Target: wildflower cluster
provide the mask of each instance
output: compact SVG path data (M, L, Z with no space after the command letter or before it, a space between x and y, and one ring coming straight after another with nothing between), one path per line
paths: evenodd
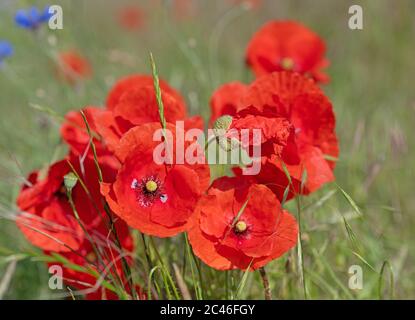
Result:
M138 245L146 245L145 237L167 238L185 233L195 256L212 268L219 270L255 270L280 257L297 244L299 226L293 215L284 208L285 203L298 196L310 194L335 178L333 172L339 151L335 128L335 117L331 103L318 85L329 80L321 71L327 64L324 42L312 31L294 21L273 21L262 27L251 39L246 52L247 64L257 77L251 84L234 81L223 85L212 93L210 127L224 130L223 134L230 142L226 147L228 152L240 147L250 157L255 147L260 146L260 171L254 175L245 175L242 166L232 166L232 177L224 176L213 179L202 146L190 141L178 141L191 129L205 129L201 116L188 116L185 100L179 92L157 76L138 74L119 79L109 91L104 106L86 106L80 111L70 111L65 117L60 129L62 139L68 147L67 156L43 170L35 171L28 176L16 201L21 213L15 221L27 240L50 256L49 263L62 265L64 281L90 299L147 298L142 288L152 286L140 273L136 255ZM72 51L59 55L64 66L57 75L71 84L91 74L91 67L81 56ZM33 11L17 13L16 20L22 27L37 28L44 18L43 12ZM198 162L164 160L177 154L180 144L191 145L198 156ZM125 26L136 28L138 14L128 15L124 12L121 16ZM260 131L259 138L250 137L244 141L239 140L239 132L247 129ZM12 53L6 44L0 42L0 61ZM162 153L155 152L161 145L167 146ZM135 241L138 234L143 235L144 242ZM155 140L155 133L168 133ZM184 126L175 125L181 120Z

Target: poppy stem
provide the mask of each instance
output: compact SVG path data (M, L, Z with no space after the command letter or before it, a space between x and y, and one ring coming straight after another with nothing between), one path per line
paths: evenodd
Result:
M259 268L259 272L261 276L264 288L265 301L266 300L272 300L271 289L270 291L269 280L267 274L264 267L260 267L262 268Z

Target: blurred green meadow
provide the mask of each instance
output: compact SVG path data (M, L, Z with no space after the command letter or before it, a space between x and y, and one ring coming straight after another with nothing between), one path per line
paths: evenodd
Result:
M0 38L11 42L16 50L0 70L0 299L52 299L54 292L48 288L49 275L43 262L19 256L23 252L36 251L23 237L12 220L3 217L5 212L16 212L14 202L24 177L31 171L42 167L64 155L65 151L59 136L59 119L68 111L90 105L103 106L109 88L117 78L133 73L150 73L149 52L153 52L160 76L180 91L187 101L190 114L200 114L207 120L209 116L209 99L216 86L231 80L249 82L254 78L244 63L245 48L252 34L264 23L272 19L290 19L299 21L317 32L326 42L331 63L328 72L332 81L323 87L335 107L341 154L336 169L337 184L329 184L311 196L301 198L299 213L295 201L286 205L296 215L301 214L302 241L307 297L313 299L342 299L415 298L415 142L413 130L415 122L415 90L413 79L415 68L415 2L410 0L347 1L313 0L263 0L261 7L251 9L223 0L194 1L194 11L184 15L175 11L170 1L136 1L145 12L144 27L137 32L126 31L117 24L114 6L124 2L95 0L16 1L0 0ZM297 264L297 250L293 249L290 253L266 266L275 299L303 299L304 293ZM16 27L12 18L16 10L36 4L42 7L48 4L60 4L63 8L65 29L53 31L44 26L36 33ZM53 61L58 51L76 49L88 58L93 68L93 76L77 89L56 79ZM203 266L205 278L204 284L208 298L223 298L224 282L236 289L244 274L239 271L217 272ZM263 299L263 292L259 273L249 273L244 289L238 298ZM363 6L364 30L348 29L348 9L353 3ZM180 237L159 242L163 254L169 254L169 261L181 266L183 253L171 249L184 238ZM359 265L363 271L363 289L349 289L349 267ZM54 114L32 107L35 105L52 110Z

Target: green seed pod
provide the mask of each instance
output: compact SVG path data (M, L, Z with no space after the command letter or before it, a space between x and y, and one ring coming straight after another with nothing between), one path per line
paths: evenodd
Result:
M68 192L71 192L72 190L76 185L78 181L78 179L74 173L72 172L71 172L64 176L64 185Z
M225 115L220 117L215 121L213 128L214 133L216 137L219 137L224 135L230 127L232 123L233 117L229 115Z

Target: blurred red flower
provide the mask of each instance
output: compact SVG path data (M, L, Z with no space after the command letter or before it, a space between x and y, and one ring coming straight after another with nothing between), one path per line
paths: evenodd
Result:
M92 73L92 68L90 62L83 56L75 50L69 50L71 51L60 52L58 56L58 77L66 81L71 84L75 84L81 80L91 77Z
M277 71L292 71L300 73L310 77L319 82L326 83L330 79L321 70L328 66L329 62L325 57L326 47L324 41L315 33L306 27L299 23L294 21L272 21L267 23L255 33L248 45L246 55L246 61L256 75L258 76Z
M125 6L120 8L117 14L117 19L120 26L127 30L134 31L139 29L143 26L144 22L144 13L139 7L132 5L128 5L130 6Z
M248 8L252 8L255 9L261 6L262 4L262 0L229 0L235 4L240 5L246 5L250 7Z
M234 116L229 129L262 128L262 164L260 173L252 178L258 183L267 184L277 195L281 201L285 190L290 183L286 174L286 170L290 173L291 184L288 199L295 194L307 194L316 190L324 184L334 180L333 170L339 153L338 141L335 132L335 117L331 103L319 88L312 80L291 72L280 72L260 77L249 86L238 85L238 92L242 95L235 98L235 82L231 86L226 85L216 91L211 101L212 113L218 116L230 113ZM288 120L292 127L289 134L285 133L283 138L280 125L284 124L283 118ZM235 174L241 174L240 169L236 169ZM307 173L304 181L304 172Z
M138 87L153 86L153 77L146 75L141 75L137 74L135 75L131 75L120 79L112 88L109 93L107 97L107 101L106 105L109 110L113 110L116 106L123 95L125 93L130 90ZM162 92L166 92L171 95L185 108L185 102L181 95L166 82L160 78L160 88Z
M188 234L190 243L196 256L208 265L218 270L241 269L256 269L281 256L296 245L298 228L295 218L282 208L275 195L264 185L251 184L244 178L234 178L224 177L215 181L209 189L208 194L202 197L198 205Z
M152 77L143 75L138 75L125 78L117 82L110 92L107 99L107 110L98 115L96 119L99 132L111 151L115 150L122 135L132 128L145 123L159 121L160 119L156 97ZM164 116L167 122L175 123L178 120L184 120L185 129L194 128L203 128L203 119L199 116L187 118L186 106L184 100L177 91L172 88L164 81L160 81L160 86L164 108Z
M126 221L128 225L139 230L144 233L161 237L172 236L187 229L188 221L200 196L208 187L210 178L209 167L205 164L203 152L199 151L200 159L200 164L191 165L174 163L170 165L160 164L162 160L158 158L153 151L161 143L153 140L154 131L162 129L159 123L148 123L129 130L120 141L116 154L122 165L113 184L103 184L101 190L113 212ZM166 144L172 147L172 155L177 155L176 142L176 129L178 135L183 134L180 129L168 123L166 128L173 134L166 136Z
M198 9L196 1L188 0L173 0L173 6L174 14L177 19L182 20L195 16L197 13Z

